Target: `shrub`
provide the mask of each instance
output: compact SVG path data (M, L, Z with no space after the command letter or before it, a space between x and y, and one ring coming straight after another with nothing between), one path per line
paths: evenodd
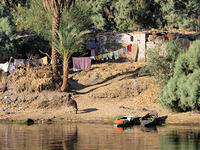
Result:
M0 62L3 62L8 61L9 57L13 55L15 52L14 43L16 39L16 33L15 35L12 21L12 16L7 8L1 5L1 2L0 5Z
M167 44L165 51L166 54L165 55L161 54L162 48L160 44L157 45L154 49L150 49L147 51L147 55L148 61L145 70L148 70L151 75L162 85L165 85L173 75L174 71L175 62L176 62L178 55L184 52L183 48L181 47L180 40L177 38L172 40Z
M200 110L200 40L196 40L190 48L188 53L185 53L179 56L175 64L174 73L173 77L171 78L167 84L163 89L163 91L159 94L158 101L160 104L167 108L178 111L183 111Z

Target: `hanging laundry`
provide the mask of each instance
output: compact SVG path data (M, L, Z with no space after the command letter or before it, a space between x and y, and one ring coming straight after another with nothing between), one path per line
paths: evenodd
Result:
M15 69L15 67L13 63L10 63L9 69L8 71L8 65L9 63L7 62L3 64L0 64L0 70L1 68L4 72L8 72L9 71L9 73L13 72Z
M91 58L89 57L72 57L73 63L73 71L85 70L89 70L91 67Z
M118 59L119 59L119 51L117 50L113 52L115 60Z
M126 54L128 52L127 47L123 47L124 54Z
M123 49L119 49L119 57L123 57L124 56L124 52Z
M111 53L108 53L108 58L111 59L113 58L113 52L109 52Z
M11 73L16 69L13 63L11 63L9 67L9 73Z
M128 51L132 51L132 44L130 44L128 45L127 46Z
M108 59L108 53L106 53L102 55L102 60L106 59L107 61Z
M98 60L102 60L102 54L99 54L98 56Z
M9 71L8 70L8 62L7 62L3 64L0 64L0 69L1 69L5 72Z
M25 67L25 64L26 60L24 59L14 59L14 66L17 67Z
M82 58L83 70L87 70L91 69L91 59L89 57L87 58L84 57Z
M41 58L42 62L42 65L47 65L48 63L48 59L46 55L45 57Z

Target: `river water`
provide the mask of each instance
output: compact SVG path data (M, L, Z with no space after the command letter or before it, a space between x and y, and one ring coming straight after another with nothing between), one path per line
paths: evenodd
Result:
M142 128L139 126L135 126L131 128L121 129L123 128L116 128L112 125L92 124L85 124L59 124L34 125L30 126L22 125L10 125L0 124L0 150L200 150L200 127L188 126L165 126L153 128Z

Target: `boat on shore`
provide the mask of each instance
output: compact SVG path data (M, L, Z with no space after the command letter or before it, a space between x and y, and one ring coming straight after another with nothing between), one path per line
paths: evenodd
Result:
M114 121L114 125L117 127L129 127L135 125L139 125L140 123L140 118L142 117L137 117L135 118L133 114L129 114L129 115L124 116Z
M161 125L165 124L165 122L168 117L167 115L165 116L158 117L158 113L156 111L152 111L148 113L145 116L141 117L137 117L135 118L133 114L130 114L122 117L114 121L114 125L117 127L130 127L134 125L141 125L143 127L150 127L154 126Z
M158 117L158 115L152 115L149 113L147 114L143 117L140 119L140 122L141 126L146 127L150 127L154 126L161 125L165 124L166 120L168 117L167 115L165 116Z

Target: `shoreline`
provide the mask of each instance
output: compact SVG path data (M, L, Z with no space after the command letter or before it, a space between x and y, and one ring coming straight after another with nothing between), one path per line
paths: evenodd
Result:
M49 121L48 119L46 120L37 120L32 124L30 125L35 125L50 124L56 124L54 125L59 124L57 125L62 124L75 124L73 123L78 124L101 124L114 125L114 123L110 123L108 119L108 121L94 120L86 120L88 121L84 120L80 121L81 120L77 121L54 121L56 120ZM172 126L192 126L196 127L198 126L199 128L200 123L193 123L189 122L187 123L183 123L167 122L167 123L162 125L158 125L159 127ZM1 119L0 122L0 124L4 124L7 125L11 124L18 125L26 125L30 126L25 122L19 122L21 123L17 122L20 120L11 120ZM134 126L130 126L130 127L139 126L141 125L132 125ZM29 117L28 119L30 119ZM25 118L24 120L26 120Z
M41 118L32 118L27 116L19 117L18 119L14 117L13 119L12 115L9 117L4 119L0 119L0 124L27 124L28 126L27 120L32 120L35 122L32 124L55 124L82 123L101 124L108 124L112 125L114 124L114 120L120 115L113 115L113 117L103 117L94 119L88 118L87 119L79 118L77 120L78 113L77 116L74 114L70 117L63 117L59 116L55 117L56 116L51 117ZM200 113L198 112L182 112L180 113L167 113L168 117L165 124L163 126L167 125L178 126L199 126L200 124ZM129 113L125 114L126 115Z

